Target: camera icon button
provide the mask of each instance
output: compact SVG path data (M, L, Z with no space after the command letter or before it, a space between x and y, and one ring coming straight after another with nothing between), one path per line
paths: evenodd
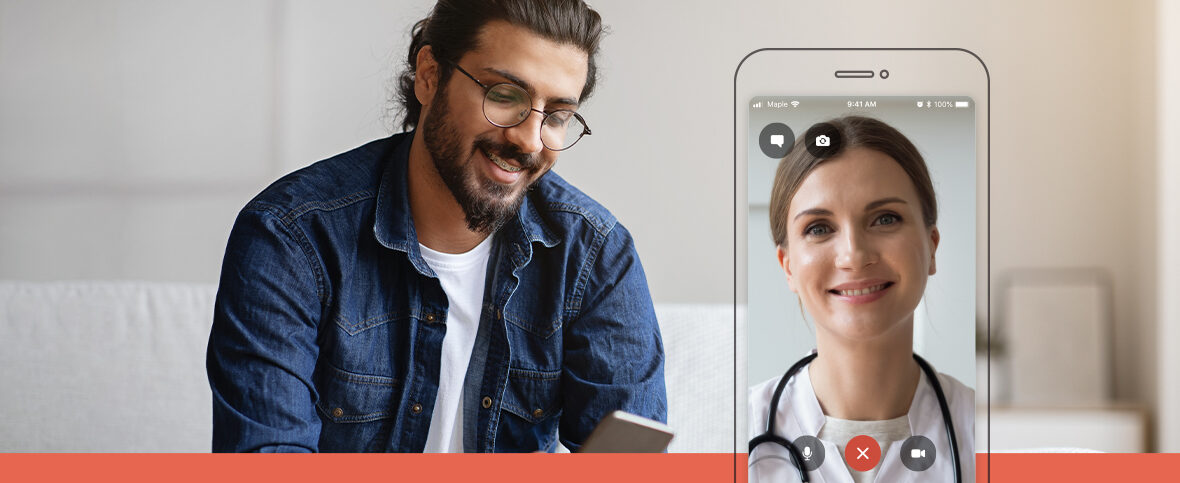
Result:
M813 156L817 158L824 159L832 156L840 152L842 147L842 138L839 130L833 125L825 122L821 122L810 127L807 131L805 137L807 150Z

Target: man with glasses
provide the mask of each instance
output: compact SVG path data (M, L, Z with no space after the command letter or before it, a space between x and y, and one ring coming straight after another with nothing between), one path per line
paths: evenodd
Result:
M608 211L550 171L559 154L592 132L578 110L594 88L596 55L602 27L599 15L579 0L440 0L428 17L415 25L405 74L399 79L406 133L379 140L287 175L258 195L239 214L226 249L206 363L213 393L214 451L421 451L452 452L555 451L558 442L576 451L602 417L617 409L666 422L662 343L647 285L631 236Z

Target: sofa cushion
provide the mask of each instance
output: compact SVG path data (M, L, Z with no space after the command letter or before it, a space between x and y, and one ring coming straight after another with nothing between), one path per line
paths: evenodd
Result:
M62 282L40 283L0 281L0 406L5 409L0 421L0 452L199 452L211 449L211 396L204 370L204 354L211 323L215 285L123 282Z
M0 281L0 407L6 409L0 419L0 452L206 452L211 448L211 399L204 364L216 285L144 282L34 282ZM669 425L677 432L669 450L677 452L733 452L734 404L733 308L728 305L660 305L656 307L666 352L665 378L669 402Z

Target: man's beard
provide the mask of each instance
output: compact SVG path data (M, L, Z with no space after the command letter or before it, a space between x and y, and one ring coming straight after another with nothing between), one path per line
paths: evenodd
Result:
M429 114L421 126L425 146L440 176L464 212L467 226L470 230L490 235L515 215L522 202L526 188L514 194L515 185L503 185L479 175L477 167L471 165L473 156L477 150L493 154L504 160L514 160L522 169L520 177L533 177L541 164L536 156L523 153L514 145L495 143L483 137L477 137L472 145L472 149L465 153L459 133L450 122L445 89L440 89L434 98Z

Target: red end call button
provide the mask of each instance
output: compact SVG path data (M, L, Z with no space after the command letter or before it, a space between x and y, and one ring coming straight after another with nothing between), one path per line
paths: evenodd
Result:
M844 454L847 463L852 469L863 472L871 470L879 463L881 454L880 447L878 443L872 438L866 435L860 435L853 438L847 443Z

